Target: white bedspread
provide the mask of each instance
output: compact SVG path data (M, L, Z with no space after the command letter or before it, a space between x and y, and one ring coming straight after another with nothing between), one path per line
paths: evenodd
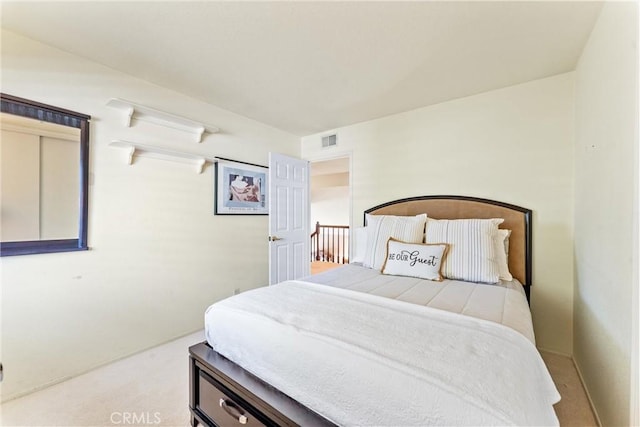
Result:
M523 287L517 280L500 282L496 285L479 284L445 279L442 283L411 277L385 275L376 270L353 264L348 264L332 270L304 278L305 281L381 296L470 316L499 323L517 330L535 343L533 325L529 308Z
M558 425L552 406L560 397L539 354L531 341L512 329L497 323L368 294L297 281L291 281L243 293L212 305L205 314L206 339L213 349L338 425L380 426L441 425Z

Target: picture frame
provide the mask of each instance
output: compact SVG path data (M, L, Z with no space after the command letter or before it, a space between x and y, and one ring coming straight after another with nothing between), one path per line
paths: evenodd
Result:
M214 215L268 215L268 168L264 166L227 159L218 158L215 164L214 201Z

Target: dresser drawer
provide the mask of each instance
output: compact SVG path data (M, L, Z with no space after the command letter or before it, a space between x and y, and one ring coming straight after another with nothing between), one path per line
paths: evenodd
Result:
M217 381L205 373L200 370L199 391L199 409L220 427L245 426L266 426L258 420L252 412L256 410L242 400L223 391L224 387L220 385Z
M189 375L190 379L189 406L191 415L190 420L192 426L223 427L233 426L254 425L272 427L298 427L303 426L326 427L337 427L336 425L269 385L216 352L206 343L199 343L189 348L189 358L190 364Z

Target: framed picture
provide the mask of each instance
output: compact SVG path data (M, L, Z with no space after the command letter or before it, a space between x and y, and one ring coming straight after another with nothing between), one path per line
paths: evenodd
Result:
M214 214L219 215L268 215L268 167L225 159L219 159L215 165L215 175Z

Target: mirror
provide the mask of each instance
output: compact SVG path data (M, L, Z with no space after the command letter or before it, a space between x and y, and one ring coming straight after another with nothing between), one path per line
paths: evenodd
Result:
M0 256L83 250L88 249L87 241L89 116L5 94L1 94L0 128L2 133L0 141Z

